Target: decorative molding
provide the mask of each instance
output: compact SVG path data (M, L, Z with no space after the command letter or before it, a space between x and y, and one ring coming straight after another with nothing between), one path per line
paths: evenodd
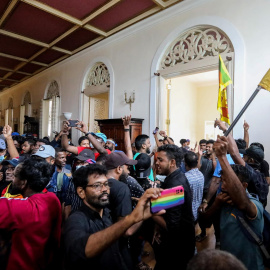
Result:
M205 58L209 57L218 56L219 54L226 53L234 52L233 46L229 38L221 30L216 28L212 26L198 26L189 30L182 34L175 40L172 43L166 51L162 58L160 65L160 69L165 69L168 67L172 67L179 64L185 64L194 61L198 61Z
M99 62L97 63L96 63L90 71L87 77L86 86L86 87L93 86L101 85L106 84L110 84L110 75L107 66L103 63Z
M55 80L51 82L49 87L47 93L46 99L50 99L54 96L59 96L59 88L58 84Z

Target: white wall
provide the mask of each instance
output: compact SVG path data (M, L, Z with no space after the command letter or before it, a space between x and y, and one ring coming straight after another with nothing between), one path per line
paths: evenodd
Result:
M46 86L54 79L60 84L61 98L61 111L72 111L74 118L80 117L80 95L84 75L89 68L89 63L94 59L106 59L112 65L114 79L113 89L112 117L116 118L130 113L129 106L124 103L123 98L124 91L130 92L136 90L136 100L132 107L132 116L145 119L143 123L143 133L150 133L157 123L150 122L151 117L156 115L156 111L150 111L150 91L154 76L153 73L154 69L152 65L156 57L156 52L164 51L171 41L169 37L174 37L178 30L183 32L186 28L201 24L208 24L217 26L226 32L232 41L236 51L235 60L235 115L239 112L245 102L253 92L263 76L269 68L270 58L269 50L270 36L266 33L269 20L270 0L240 0L236 1L232 0L186 0L117 34L73 56L13 88L0 94L3 109L7 109L7 101L10 96L14 96L14 107L18 107L25 92L29 90L32 96L33 110L43 97ZM242 133L242 124L244 117L250 125L250 141L259 141L264 144L266 151L266 160L270 161L270 142L268 138L270 131L270 125L266 124L270 113L270 94L265 91L261 91L248 109L241 121L235 128L235 136L240 137ZM152 105L155 101L155 88L151 93Z
M196 122L197 114L198 110L196 102L197 98L197 89L195 85L191 82L187 81L185 77L181 77L172 79L171 101L170 116L171 125L170 126L170 136L174 139L175 143L180 146L180 139L191 139L191 146L195 144L196 138Z

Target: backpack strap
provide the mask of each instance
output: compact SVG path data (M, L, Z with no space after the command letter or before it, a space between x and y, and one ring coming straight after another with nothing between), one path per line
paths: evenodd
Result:
M249 235L250 236L249 238L253 239L253 241L257 243L257 244L261 250L266 259L270 259L270 256L263 242L263 239L262 241L248 224L244 218L239 215L238 214L237 219Z
M63 178L65 173L61 172L59 172L57 176L57 191L61 191L63 184Z

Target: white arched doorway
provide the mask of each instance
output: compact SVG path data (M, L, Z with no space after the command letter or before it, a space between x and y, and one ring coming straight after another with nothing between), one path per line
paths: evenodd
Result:
M111 85L110 74L108 68L103 62L95 62L86 75L84 79L84 83L82 93L82 119L87 125L89 131L97 132L99 129L98 125L95 119L105 119L109 118L110 90L110 83Z
M166 89L166 79L172 78L177 76L181 76L199 73L218 69L218 55L220 52L230 72L234 83L234 92L230 99L230 111L231 115L236 115L241 109L243 102L244 72L243 66L244 58L244 45L242 39L237 31L231 23L223 19L215 17L202 17L192 19L186 22L173 31L161 44L154 57L151 68L150 117L150 130L153 130L157 125L166 130L167 126L166 123L167 103L162 102L167 94ZM227 39L227 46L223 46L221 40L226 40L223 38ZM207 29L213 29L207 35ZM230 47L230 51L225 49ZM179 120L181 119L181 115L179 115Z

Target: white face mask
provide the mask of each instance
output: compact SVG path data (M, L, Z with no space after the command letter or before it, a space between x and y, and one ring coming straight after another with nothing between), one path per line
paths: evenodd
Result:
M77 170L82 167L84 166L82 165L78 165L76 166L76 170Z

